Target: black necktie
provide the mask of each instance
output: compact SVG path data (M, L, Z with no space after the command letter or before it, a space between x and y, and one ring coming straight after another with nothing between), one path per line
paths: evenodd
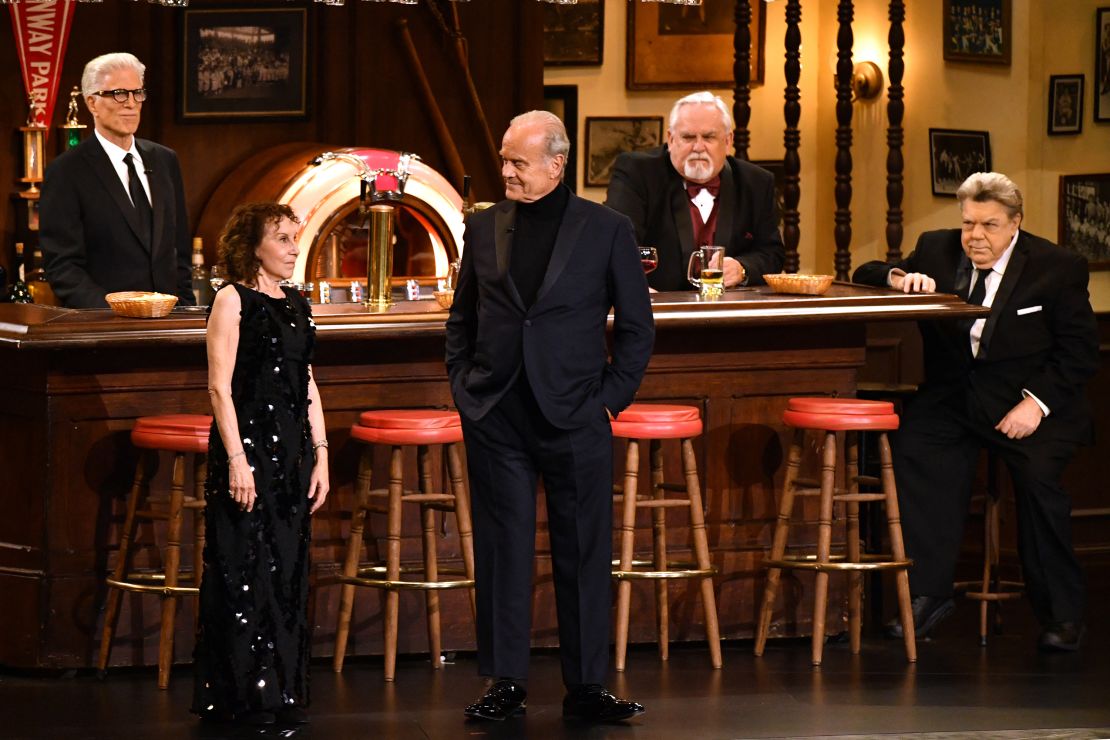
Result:
M986 294L986 280L988 275L992 272L992 268L980 269L976 269L977 276L976 281L967 299L967 303L975 305L983 305Z
M144 241L149 243L152 230L152 209L144 189L139 179L132 154L127 152L124 159L128 174L128 190L132 201L137 213L141 231Z

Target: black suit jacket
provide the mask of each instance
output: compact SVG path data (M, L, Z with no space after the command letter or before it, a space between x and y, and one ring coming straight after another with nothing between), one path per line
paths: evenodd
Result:
M1085 259L1021 230L997 292L981 338L979 355L972 359L966 323L954 321L920 322L924 344L926 385L921 391L946 398L961 390L968 392L995 424L1022 399L1022 389L1029 390L1051 410L1037 431L1080 442L1091 440L1091 418L1084 385L1099 367L1097 328L1088 293L1088 268ZM913 253L896 265L875 261L860 266L852 277L855 282L885 287L890 269L897 267L907 272L925 273L937 281L937 292L967 296L973 266L962 249L959 229L922 233Z
M542 284L532 307L525 307L509 274L511 249L528 247L512 243L517 203L507 200L468 218L460 273L446 329L446 361L455 403L462 414L474 420L482 419L523 372L546 419L558 428L573 429L596 420L606 407L615 415L631 403L650 359L654 337L654 323L646 281L640 264L632 229L627 219L599 205L570 195ZM614 314L611 358L606 343L607 318L611 307Z
M123 290L146 290L178 295L182 306L195 303L190 280L191 241L180 166L174 151L153 142L135 138L149 180L153 215L153 240L141 237L137 214L123 185L98 139L93 135L77 147L55 159L45 171L40 208L40 238L47 278L59 299L70 308L106 307L105 294Z
M692 290L686 276L690 256L695 248L693 226L684 178L673 167L666 146L646 151L621 154L615 162L605 204L629 217L633 223L639 245L657 247L660 265L648 278L650 285L657 290ZM748 285L763 284L763 274L781 272L785 257L776 211L773 176L766 170L729 156L722 170L718 204L719 211L714 243L725 247L727 256L735 258L744 266Z

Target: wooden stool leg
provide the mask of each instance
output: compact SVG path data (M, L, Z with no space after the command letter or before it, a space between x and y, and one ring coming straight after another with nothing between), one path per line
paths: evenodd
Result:
M789 534L789 528L794 502L794 491L800 465L801 451L805 436L804 429L795 429L793 442L788 452L782 497L774 531L770 560L781 560L784 556ZM782 569L777 567L769 567L767 571L754 648L754 654L760 657L763 653L769 631L777 589Z
M392 446L388 495L386 578L391 581L398 581L400 577L402 501L403 489L403 449L399 446ZM384 676L386 681L394 681L397 652L399 605L399 595L396 589L391 588L386 591L385 610L383 622L385 643L384 650Z
M168 518L166 552L164 568L166 589L177 587L180 562L180 540L184 493L184 454L176 453L174 459ZM174 637L177 596L167 591L162 595L161 626L159 649L158 688L167 689L173 659Z
M711 566L701 493L696 464L696 457L691 439L682 439L682 457L688 497L690 504L690 522L694 547L698 569L709 569ZM707 640L713 668L720 668L723 663L720 645L718 616L715 601L713 577L707 576L700 579L701 596L705 619Z
M422 504L420 508L424 567L424 580L431 582L438 581L438 571L437 546L435 528L435 510L428 506ZM443 666L442 657L439 594L435 589L425 590L427 630L432 667L437 669ZM427 447L420 444L417 448L418 465L420 480L420 491L424 494L433 493L434 489L430 460Z
M359 465L355 494L355 502L352 514L342 575L348 578L356 577L363 541L363 529L371 488L373 453L373 448L367 445L362 452ZM333 670L338 673L342 670L347 644L356 586L351 583L343 583L341 587L338 621L333 659Z
M897 497L897 490L892 463L892 456L888 436L885 432L879 435L879 443L882 485L885 496L885 509L888 522L892 556L894 560L904 561L906 557L900 522L900 512ZM907 658L909 662L916 662L916 645L907 569L903 568L896 571L896 587Z
M627 445L623 491L619 570L628 572L632 570L634 543L636 508L636 500L638 489L639 443L634 439L629 439ZM615 667L618 672L624 671L628 639L631 593L631 580L621 579L618 584Z
M204 550L206 541L205 528L205 507L201 506L193 509L193 555L194 587L199 589L202 583L204 568ZM207 473L207 458L205 454L197 453L194 459L194 498L199 502L205 502L205 488ZM195 635L199 627L200 600L198 595L194 603L193 618L193 630Z
M667 579L657 579L654 584L656 603L657 631L657 648L661 660L669 660L669 608ZM652 508L653 550L653 567L660 572L667 571L666 512L663 507ZM661 500L665 498L662 444L660 440L652 439L649 443L649 449L651 472L651 489L653 499Z
M821 477L820 510L818 524L817 563L826 563L830 562L833 500L835 483L837 452L836 433L827 431L825 435ZM812 645L812 665L821 665L825 635L829 572L821 570L815 574L815 588Z
M150 453L144 451L140 451L132 486L127 501L125 518L122 527L116 565L112 573L112 580L120 581L128 571L131 557L131 544L135 534L135 514L140 497L145 497L148 483L145 464ZM98 664L98 671L105 671L108 665L122 594L120 589L109 587L107 591Z
M992 567L997 565L998 551L999 519L997 507L997 502L988 490L985 500L984 519L983 560L981 593L985 596L991 592L992 582ZM989 607L990 600L984 597L980 602L980 644L986 647L988 639Z
M469 497L464 478L457 444L444 445L452 492L455 498L454 506L457 529L459 533L460 545L464 568L465 578L474 580L474 555L472 521ZM472 616L476 623L476 599L474 587L467 588L471 606Z
M849 626L850 648L852 654L857 654L861 651L862 601L862 589L863 575L860 570L850 570L849 575ZM849 562L857 563L861 562L860 526L859 515L860 507L858 501L848 501L846 505L847 517L847 553ZM858 434L850 431L846 436L846 472L849 492L855 494L859 492L858 477L859 473L858 456Z

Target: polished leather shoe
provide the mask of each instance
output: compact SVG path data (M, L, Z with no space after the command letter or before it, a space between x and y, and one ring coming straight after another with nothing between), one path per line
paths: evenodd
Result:
M1073 652L1078 650L1086 629L1081 623L1071 622L1060 622L1048 625L1041 633L1038 643L1039 650L1053 652Z
M605 723L622 721L644 712L645 708L637 702L620 699L599 685L588 685L581 687L577 687L568 692L563 701L563 716L591 722Z
M503 721L515 715L524 713L526 709L525 700L527 691L513 681L503 679L492 684L483 696L476 702L466 707L464 713L467 717L485 720Z
M936 626L955 610L955 604L952 598L940 598L928 596L915 596L911 602L911 610L913 615L915 639L924 639L934 630ZM899 615L887 623L885 630L886 637L896 639L903 639L903 629Z

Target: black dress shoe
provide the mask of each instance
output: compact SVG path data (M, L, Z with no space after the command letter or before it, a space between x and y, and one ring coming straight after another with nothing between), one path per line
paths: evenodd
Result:
M645 708L640 703L620 699L598 685L589 685L581 687L577 687L568 692L563 701L563 717L601 723L622 721L644 712Z
M276 719L278 723L286 725L300 725L307 724L311 721L306 710L302 707L294 705L289 705L279 709L276 713Z
M933 631L935 627L955 610L955 605L952 598L940 598L928 596L915 596L910 603L914 622L915 639L924 639ZM899 615L887 623L885 630L885 636L896 639L903 639L903 629Z
M526 692L521 686L510 680L499 680L491 686L479 700L465 708L464 713L467 717L486 720L502 721L512 716L524 713L526 709L525 701Z
M1073 652L1078 650L1086 629L1081 623L1071 622L1060 622L1048 625L1041 633L1038 644L1039 650L1051 652Z

